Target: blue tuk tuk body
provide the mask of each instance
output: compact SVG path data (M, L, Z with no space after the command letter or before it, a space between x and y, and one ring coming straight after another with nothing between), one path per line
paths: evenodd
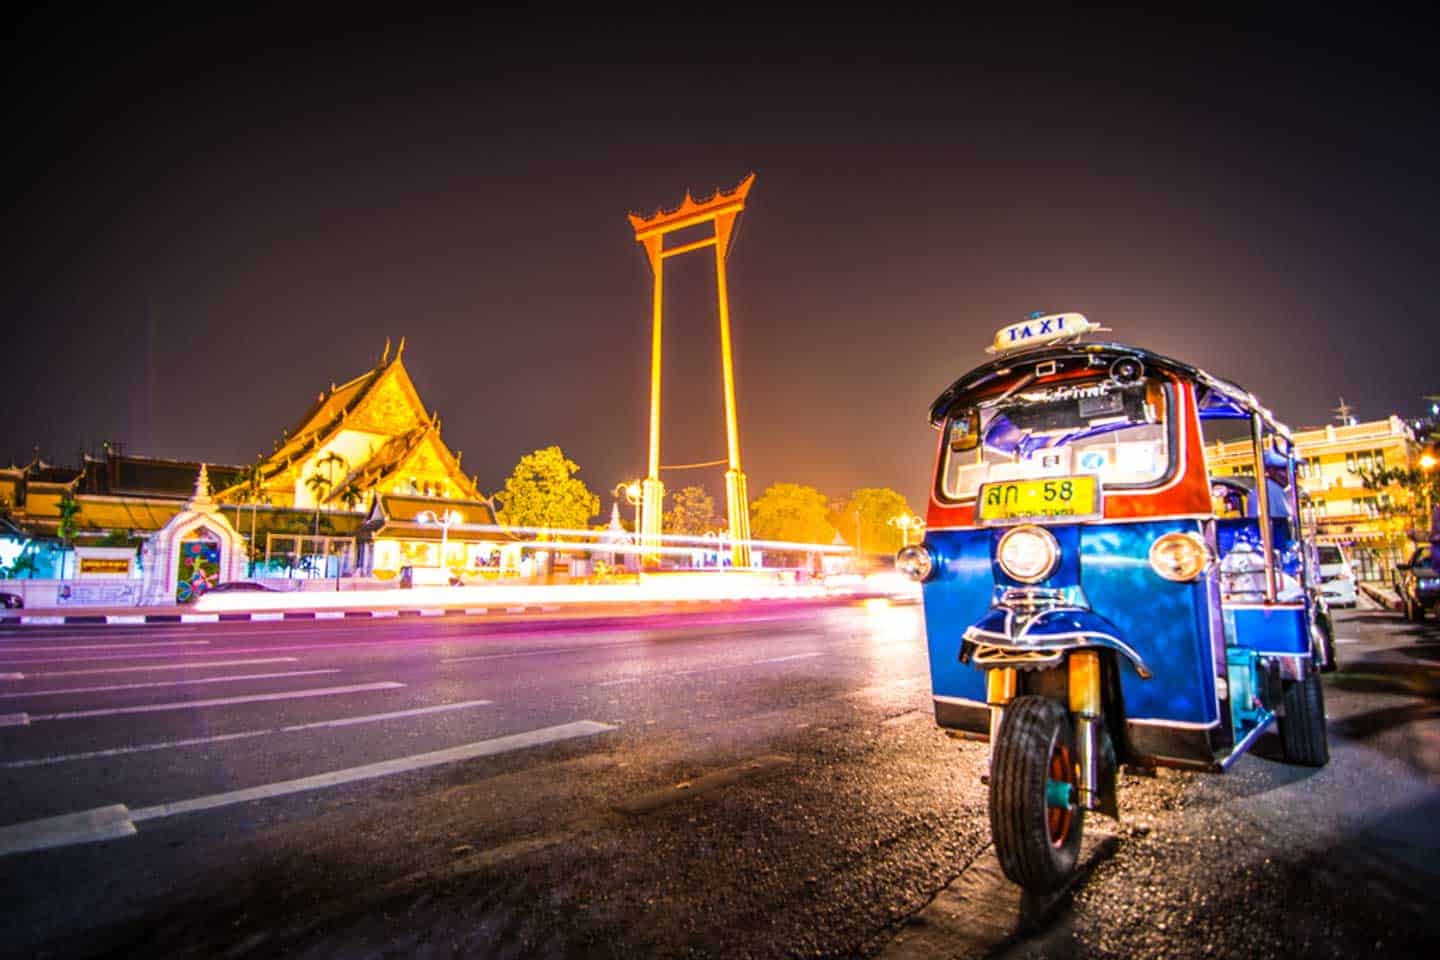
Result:
M1079 342L1091 325L1079 314L1064 314L1006 327L996 338L998 358L957 379L936 401L929 416L941 434L924 543L902 550L897 565L922 582L935 714L940 727L991 744L990 813L997 853L1010 879L1037 891L1053 889L1074 869L1085 811L1117 815L1115 788L1119 764L1224 771L1269 728L1278 725L1286 761L1319 766L1328 760L1319 671L1333 664L1333 641L1302 528L1290 434L1247 391L1178 361L1122 344ZM1249 427L1257 479L1216 485L1207 470L1201 426L1224 419Z

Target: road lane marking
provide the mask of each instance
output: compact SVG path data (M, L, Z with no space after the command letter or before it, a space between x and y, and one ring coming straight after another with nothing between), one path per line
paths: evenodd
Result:
M30 646L34 641L16 641L16 643L26 643L24 647L8 645L0 646L0 650L16 653L49 652L70 652L88 650L107 650L141 648L209 645L209 640L180 640L131 643L109 643L74 645L62 645L46 647Z
M824 655L823 652L811 652L809 653L797 654L779 657L756 660L752 661L752 665L784 662L818 657Z
M128 810L124 805L117 804L90 810L16 824L0 828L0 856L86 842L92 842L132 835L137 832Z
M276 732L272 730L255 730L234 733L191 738L63 755L58 755L0 763L0 769L21 769L58 764L64 762L110 757L197 745L219 743L262 736Z
M0 675L0 680L21 680L25 678L24 673L4 673Z
M291 732L322 728L339 727L384 720L426 715L492 704L494 701L481 699L391 712L307 723L279 728L279 732Z
M80 670L56 671L29 674L28 678L35 679L113 673L139 672L216 667L298 662L298 657L273 657L220 661L209 661L201 663L172 663L140 666L93 668ZM0 675L0 679L24 679L27 675L23 674Z
M295 794L531 748L616 730L612 725L584 720L416 755L311 776L132 810L120 804L0 827L0 855L106 840L136 834L136 823L247 802Z
M47 721L189 709L336 695L403 688L405 683L387 681L355 685L317 688L266 694L256 694L237 697L163 703L56 713L30 716L30 721Z
M1337 644L1356 644L1362 642L1359 638L1336 638L1334 642Z
M0 714L0 727L13 726L28 726L30 719L28 714L24 712L12 714Z
M457 663L521 657L544 656L584 653L588 651L650 644L651 640L627 640L594 644L578 647L558 648L479 655L442 659L440 663Z
M494 703L489 700L476 700L414 709L336 719L268 729L263 729L114 748L0 763L0 769L20 769L80 760L100 758L229 741L322 728L339 727L460 710Z
M0 693L0 699L51 696L120 691L175 686L196 685L331 674L342 672L339 668L228 676L98 686Z
M242 803L305 792L540 746L615 730L615 726L588 720L574 722L467 744L451 748L353 767L322 774L132 810L129 818L135 823Z

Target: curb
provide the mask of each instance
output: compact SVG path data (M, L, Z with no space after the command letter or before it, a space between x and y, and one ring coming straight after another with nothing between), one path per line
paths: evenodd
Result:
M178 614L111 614L37 615L0 618L0 626L129 625L194 623L302 621L407 617L474 616L491 614L491 609L483 608L445 609L436 608L349 610L270 611ZM496 610L498 614L530 614L555 612L553 606L512 607Z
M566 608L557 604L534 604L457 608L387 608L379 609L307 610L195 613L100 614L24 615L0 617L0 628L20 626L129 625L166 625L200 623L266 622L396 618L421 618L483 616L551 615L564 613ZM714 599L684 599L656 603L661 609L715 607L722 604L750 602ZM866 599L867 595L838 596L778 601L782 603L797 602L825 604ZM603 612L601 617L625 617L613 612Z

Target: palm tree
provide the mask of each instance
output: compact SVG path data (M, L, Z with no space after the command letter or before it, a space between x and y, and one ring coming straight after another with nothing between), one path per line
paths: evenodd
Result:
M59 523L57 527L57 534L61 541L64 550L68 550L77 531L76 516L80 510L80 506L71 493L67 491L61 498L58 505L59 515ZM61 561L61 579L64 579L64 553L62 550Z
M317 461L315 470L306 482L315 498L315 536L318 541L319 534L319 515L320 505L325 496L337 485L334 476L335 467L339 467L342 473L348 469L348 464L345 458L332 450ZM324 476L319 475L322 468L326 471Z

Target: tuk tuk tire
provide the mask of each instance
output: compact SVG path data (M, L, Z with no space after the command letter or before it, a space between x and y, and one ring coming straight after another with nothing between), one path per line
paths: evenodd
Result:
M1067 709L1048 697L1028 695L1016 698L1006 707L996 743L992 745L989 802L992 837L1005 876L1028 891L1043 894L1059 889L1073 873L1079 858L1084 812L1078 801L1078 789L1072 789L1072 806L1063 813L1047 804L1047 783L1053 771L1065 769L1066 781L1078 788L1074 734Z
M1311 671L1301 680L1284 682L1284 711L1278 719L1284 761L1290 764L1315 767L1324 767L1329 761L1328 743L1321 677L1319 673Z

